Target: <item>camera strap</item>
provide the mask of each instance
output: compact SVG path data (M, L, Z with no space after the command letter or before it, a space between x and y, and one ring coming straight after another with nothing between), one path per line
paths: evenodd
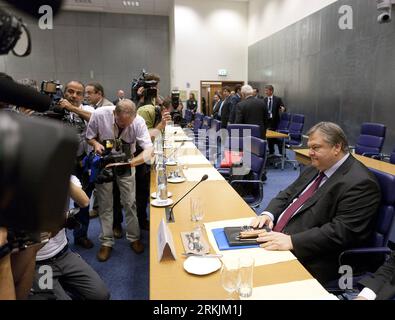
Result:
M12 249L12 247L10 243L7 243L1 246L0 247L0 259L1 259L11 253Z

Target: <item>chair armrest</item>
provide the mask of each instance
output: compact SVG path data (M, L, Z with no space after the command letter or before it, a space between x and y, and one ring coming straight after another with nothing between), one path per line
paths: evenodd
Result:
M362 248L358 248L346 250L342 252L339 256L339 265L343 265L342 260L344 257L349 256L355 255L370 254L376 254L380 253L385 254L389 254L391 253L391 249L387 247L360 247Z

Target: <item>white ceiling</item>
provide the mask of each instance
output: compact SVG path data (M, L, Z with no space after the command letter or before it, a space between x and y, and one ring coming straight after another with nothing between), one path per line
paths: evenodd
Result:
M173 0L134 0L139 2L139 6L134 6L125 7L123 4L123 0L63 0L63 9L68 10L84 11L107 12L125 13L132 14L159 15L169 15L171 9L173 5ZM223 0L226 1L236 1L247 2L250 0ZM199 1L201 0L194 0Z

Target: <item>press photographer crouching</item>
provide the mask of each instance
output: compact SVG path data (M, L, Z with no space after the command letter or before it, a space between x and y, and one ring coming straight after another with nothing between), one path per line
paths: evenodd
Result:
M143 151L135 157L132 158L130 162L122 163L114 163L108 164L106 168L124 167L123 170L130 169L130 175L123 172L122 176L117 175L118 169L114 172L114 177L119 185L121 202L125 212L126 222L126 237L131 243L131 249L136 253L143 253L144 247L140 240L140 230L137 217L135 191L136 187L135 180L135 166L142 164L150 161L153 151L152 144L147 127L143 118L137 114L135 104L130 100L126 99L119 102L116 107L112 106L98 108L92 115L87 128L86 138L97 154L102 155L106 149L105 142L113 141L111 154L122 153L122 148L125 148L125 144L130 144L130 154L134 154L137 144L141 147ZM97 255L98 261L105 261L109 259L114 244L113 223L113 205L112 190L113 186L112 182L104 182L102 183L96 183L97 196L99 204L99 216L101 223L102 231L100 237L101 247Z

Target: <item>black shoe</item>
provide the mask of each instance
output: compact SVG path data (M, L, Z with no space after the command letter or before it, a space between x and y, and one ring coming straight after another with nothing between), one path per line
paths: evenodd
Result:
M94 245L91 240L85 237L81 237L74 240L74 242L75 245L82 247L86 249L90 249L93 248Z

